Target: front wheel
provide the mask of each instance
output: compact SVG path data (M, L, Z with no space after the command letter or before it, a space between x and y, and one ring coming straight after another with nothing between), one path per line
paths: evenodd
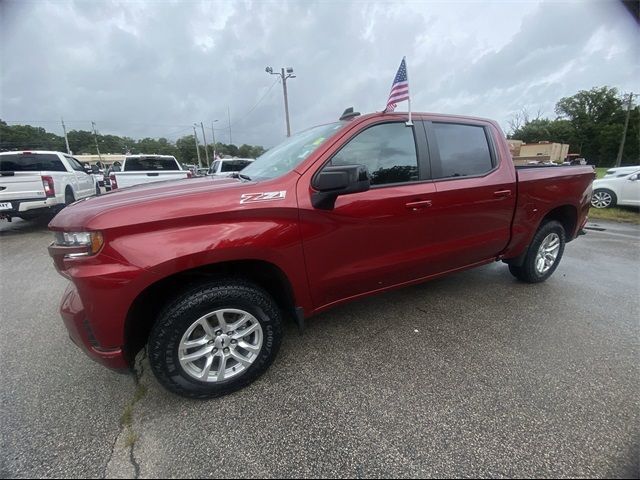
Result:
M282 339L281 318L280 310L269 294L254 284L240 280L228 280L202 285L177 297L160 315L152 330L148 343L149 360L154 374L163 386L174 393L186 397L203 399L226 395L251 383L264 373L276 357Z
M543 224L536 233L529 247L522 266L509 265L510 273L520 280L529 283L537 283L542 282L549 278L554 272L562 258L566 242L566 236L564 228L558 221L550 221Z

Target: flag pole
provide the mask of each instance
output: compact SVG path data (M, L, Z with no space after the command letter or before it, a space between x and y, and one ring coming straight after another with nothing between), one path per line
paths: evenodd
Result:
M409 113L408 122L406 122L406 126L413 126L411 108L411 101L410 86L409 88L408 109ZM402 58L405 63L405 67L407 78L407 85L410 85L409 81L408 68L406 60L406 56Z

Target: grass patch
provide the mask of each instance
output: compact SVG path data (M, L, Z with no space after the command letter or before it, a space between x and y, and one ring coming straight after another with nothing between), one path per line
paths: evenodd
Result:
M603 220L629 223L640 224L640 211L638 208L630 207L619 207L603 209L597 209L592 207L589 212L589 220Z
M138 439L138 435L134 432L130 430L127 433L125 440L125 447L128 448L134 445Z
M604 177L607 170L611 168L612 167L599 167L601 168L596 168L597 179L600 179Z

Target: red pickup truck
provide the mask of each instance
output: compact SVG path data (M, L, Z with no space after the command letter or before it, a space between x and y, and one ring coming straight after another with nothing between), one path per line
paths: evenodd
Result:
M58 271L72 281L63 298L60 311L73 341L95 360L113 369L127 369L140 349L146 346L156 378L170 391L193 398L207 398L229 393L255 380L272 363L281 343L283 319L289 317L303 327L304 319L345 302L502 259L516 278L530 283L545 281L559 265L566 243L578 237L587 220L594 174L592 167L572 166L515 168L503 133L496 122L477 118L416 113L410 126L404 113L359 115L347 111L339 121L305 130L273 148L233 178L216 179L208 177L134 187L77 202L59 213L49 225L56 237L49 250Z

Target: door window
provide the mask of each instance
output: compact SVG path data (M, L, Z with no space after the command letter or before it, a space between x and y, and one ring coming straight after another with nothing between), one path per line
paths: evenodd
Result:
M360 133L346 144L332 159L330 163L333 166L340 166L360 164L367 167L372 178L371 185L382 185L415 181L419 180L418 163L413 128L408 127L403 123L387 123L373 126Z
M447 123L432 123L441 162L433 164L433 179L455 177L476 176L485 174L492 170L494 166L485 128L481 126L466 125Z

